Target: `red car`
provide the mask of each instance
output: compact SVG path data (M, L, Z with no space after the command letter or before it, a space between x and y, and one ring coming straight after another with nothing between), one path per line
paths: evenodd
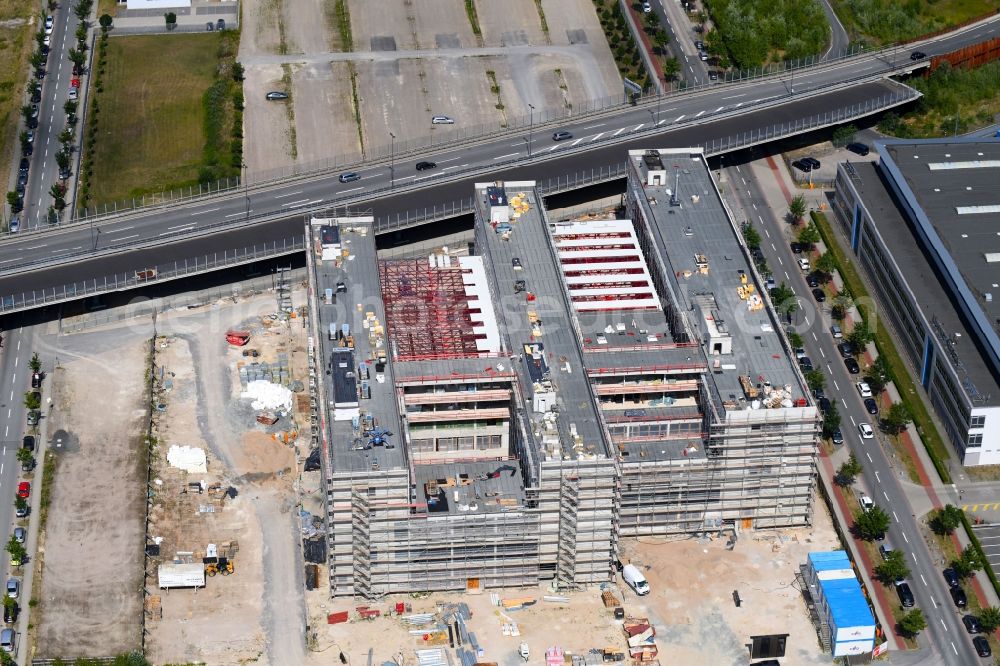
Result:
M72 78L70 87L75 88L79 88L80 86L80 79L78 78Z
M30 482L25 481L19 483L17 494L19 498L27 499L30 495L31 486L30 488Z

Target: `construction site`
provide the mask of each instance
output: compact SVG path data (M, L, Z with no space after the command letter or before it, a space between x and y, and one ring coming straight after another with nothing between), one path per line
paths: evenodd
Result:
M385 594L529 587L544 584L558 597L612 580L624 537L740 534L774 528L809 527L813 512L818 416L785 335L700 150L632 151L624 218L551 221L532 182L477 183L474 254L457 257L445 246L419 259L377 259L370 217L314 219L310 222L310 387L315 397L315 439L326 489L325 544L331 597L382 598Z
M298 549L297 473L308 450L310 395L303 380L308 376L301 286L293 306L293 279L279 270L273 291L159 316L151 365L153 400L152 446L146 547L145 626L147 652L153 663L243 663L264 658L265 663L284 663L287 655L303 657L304 608L300 556Z

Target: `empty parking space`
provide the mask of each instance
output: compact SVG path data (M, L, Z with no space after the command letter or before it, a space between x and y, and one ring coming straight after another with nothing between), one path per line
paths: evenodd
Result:
M972 527L981 543L984 552L991 566L996 570L1000 565L1000 525L980 525Z

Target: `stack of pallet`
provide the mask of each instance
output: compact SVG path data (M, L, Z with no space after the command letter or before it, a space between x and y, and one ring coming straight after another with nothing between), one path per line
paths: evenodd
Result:
M604 604L605 608L613 609L621 606L620 602L614 594L609 590L604 590L601 595L603 604Z
M629 618L624 621L623 628L627 639L629 654L633 660L646 663L655 661L658 653L654 638L656 632L647 618Z

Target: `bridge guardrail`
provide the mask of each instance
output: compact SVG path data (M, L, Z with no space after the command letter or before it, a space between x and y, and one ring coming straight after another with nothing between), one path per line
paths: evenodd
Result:
M919 92L906 87L901 93L887 95L852 106L825 112L788 124L783 123L705 143L701 146L709 156L742 148L824 126L838 123L898 105L919 96ZM309 216L319 214L346 216L358 214L347 210L349 200L288 211L275 211L199 227L176 237L175 241L182 238L194 238L223 230L230 230L297 215ZM158 245L161 241L157 238L99 247L100 225L92 225L97 227L97 236L91 249L5 266L0 276L38 269L45 266L65 263L67 259L113 255ZM621 177L625 174L624 162L545 181L538 185L543 192L549 194L576 188L585 185ZM449 210L443 205L439 214L436 207L429 214L419 215L376 223L376 233L383 233L446 217L453 217L469 211L472 207ZM520 160L513 159L440 175L451 179L509 167ZM352 199L358 200L391 191L404 192L411 188L396 188L385 186L365 193ZM653 132L647 130L621 134L631 138Z
M94 295L168 281L202 273L305 250L306 244L305 235L300 235L290 239L262 244L199 256L180 262L164 265L151 266L143 271L135 271L131 273L119 273L59 287L5 296L0 301L0 313L13 312L88 297Z

